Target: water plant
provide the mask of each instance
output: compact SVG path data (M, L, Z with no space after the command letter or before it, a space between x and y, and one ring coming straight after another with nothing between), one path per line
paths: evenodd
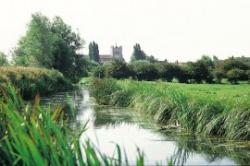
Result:
M85 131L84 125L81 130L75 130L71 128L68 122L68 116L66 116L65 108L59 107L49 108L51 107L41 107L39 103L39 96L37 96L33 105L25 104L12 85L8 85L3 89L1 87L0 96L0 118L1 122L0 127L0 165L25 165L29 166L36 165L40 166L49 165L65 165L69 166L78 165L82 166L89 165L97 166L102 165L129 165L126 153L122 153L119 145L116 145L116 151L113 156L107 156L101 152L91 144L91 140L87 140L85 143L81 144L79 140L81 134ZM137 160L135 164L140 166L144 165L144 157L142 152L138 150Z
M213 135L226 137L228 139L239 139L250 140L250 94L250 90L249 85L245 84L241 85L193 85L173 83L137 81L129 80L96 79L95 79L90 82L98 91L92 88L90 89L93 93L94 97L98 96L97 102L102 101L103 96L107 102L100 104L106 104L122 106L130 106L147 117L153 119L168 128L171 127L185 129L201 135ZM106 88L110 89L107 94ZM116 100L115 104L111 101ZM118 103L126 103L125 105Z

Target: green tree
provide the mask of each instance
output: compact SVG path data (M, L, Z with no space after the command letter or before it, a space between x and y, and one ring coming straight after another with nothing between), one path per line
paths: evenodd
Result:
M2 52L0 52L0 66L7 65L8 63L7 56Z
M50 22L47 17L46 17L39 13L37 13L32 15L32 18L28 26L28 29L25 36L21 38L21 39L18 44L18 46L14 51L16 57L15 60L16 64L20 65L31 66L41 66L49 68L52 67L54 59L53 60L52 49L52 34L50 30Z
M79 34L72 31L71 27L65 23L60 17L56 17L51 21L45 16L39 13L37 13L32 15L32 19L28 26L28 29L25 36L20 39L18 46L14 51L14 59L15 63L19 65L30 66L39 66L49 68L53 68L58 70L62 72L65 76L75 78L76 76L75 74L81 72L77 64L81 63L77 53L84 43Z
M138 60L140 61L136 61L132 63L133 70L135 73L136 78L139 80L146 80L150 81L155 80L160 78L159 75L160 75L158 69L157 71L156 65L144 60Z
M136 43L134 47L133 53L131 59L131 61L141 60L145 60L147 56L146 55L142 49L141 48L140 44Z
M91 42L89 45L89 56L90 60L92 60L98 63L100 63L100 59L99 52L98 44L94 42Z
M83 44L85 42L81 39L79 34L72 31L71 27L64 23L64 21L59 17L55 17L51 25L51 31L53 35L53 42L52 44L53 48L52 53L55 59L53 64L53 68L57 69L66 75L66 76L71 77L73 72L77 69L74 68L77 68L77 64L79 64L79 57L77 53L76 54L77 50L81 49Z
M232 69L227 72L227 77L229 82L233 84L237 84L244 72L243 70L235 68L236 69Z
M104 65L105 69L105 73L107 77L111 77L119 79L122 78L129 78L127 77L132 76L132 70L131 72L127 65L124 61L117 59L115 59L111 61L111 62Z

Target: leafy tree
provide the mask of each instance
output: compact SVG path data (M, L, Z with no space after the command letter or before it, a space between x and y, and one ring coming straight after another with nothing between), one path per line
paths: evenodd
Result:
M232 57L224 61L223 66L224 72L228 72L230 70L235 69L248 70L249 68L250 67L241 61L236 59L237 58Z
M241 77L244 72L243 70L239 69L235 68L237 69L232 69L227 72L227 75L228 81L232 83L233 84L237 84Z
M151 63L155 63L159 61L152 55L150 56L146 56L146 60L150 62Z
M178 66L170 63L158 63L157 66L161 79L162 78L168 81L169 82L170 82L174 79L173 78L177 76L178 68L177 70Z
M216 83L221 83L222 80L224 76L224 72L222 70L216 69L213 71L213 76L215 80Z
M7 65L8 63L7 56L2 52L0 52L0 66Z
M47 17L46 17L39 13L37 13L32 15L32 18L28 26L28 29L25 36L21 38L18 44L18 49L17 47L14 51L16 58L15 60L16 64L20 65L31 66L39 66L48 67L48 68L52 67L54 59L53 60L52 49L52 34L50 30L50 22Z
M195 81L195 82L200 83L204 80L205 81L209 83L213 82L212 81L212 76L209 68L206 64L201 61L198 61L194 63L192 62L188 63L188 70L191 75L192 79L196 80Z
M72 31L71 27L64 23L62 19L59 17L55 17L51 25L51 31L53 35L53 41L52 45L53 47L52 56L53 54L55 60L53 64L53 68L57 69L66 75L66 76L71 77L73 72L74 72L77 63L80 64L79 60L80 60L76 52L81 48L84 42L80 37L80 35Z
M32 15L32 19L28 26L28 29L25 36L19 41L18 46L14 51L15 58L14 59L15 63L19 65L30 66L39 66L48 68L52 68L56 69L60 71L66 76L74 79L81 71L77 65L82 63L81 60L76 52L81 48L84 43L79 34L72 31L71 27L65 23L60 17L56 17L51 21L45 16L39 13L37 13Z
M160 78L159 75L159 73L155 65L156 64L153 64L149 62L144 60L145 61L136 61L132 63L133 69L135 73L137 79L140 80L146 80L150 81L155 80Z
M100 63L100 59L99 52L98 44L94 42L91 42L89 45L89 58L94 61L98 63Z
M208 56L207 55L203 55L200 60L197 60L207 66L210 70L211 69L214 67L214 63L212 59ZM214 58L216 59L215 56Z
M140 45L137 43L136 43L134 47L133 53L131 59L131 61L141 60L145 60L146 59L146 55L143 50L142 50Z
M116 59L112 60L111 62L104 65L105 67L105 72L107 77L111 77L119 79L122 78L129 78L127 77L131 76L131 72L127 65L124 61Z
M105 70L104 66L100 65L96 67L95 68L93 71L93 75L94 77L103 78L105 77Z

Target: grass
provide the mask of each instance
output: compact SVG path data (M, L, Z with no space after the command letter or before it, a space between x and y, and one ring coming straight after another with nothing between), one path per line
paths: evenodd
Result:
M14 85L14 86L18 88L23 98L28 99L33 99L38 92L41 95L47 95L54 92L61 91L71 88L71 83L64 78L63 74L55 70L50 70L42 68L26 67L10 66L6 66L4 67L0 67L0 83L1 85L10 83Z
M0 94L1 94L0 101L0 149L0 165L24 165L31 166L35 165L40 166L48 165L57 166L62 165L69 166L73 166L77 165L81 166L90 165L96 166L103 165L107 166L112 165L116 166L119 165L129 165L126 153L122 153L119 145L116 145L116 153L112 156L107 156L103 154L91 144L91 140L85 142L81 145L79 140L82 133L84 133L85 127L80 130L74 130L69 126L67 114L72 112L74 110L67 110L63 107L57 107L53 108L47 107L40 107L39 101L39 97L37 96L33 105L25 104L20 96L16 92L15 88L9 85L4 88L6 89L1 89ZM136 165L140 166L144 166L144 156L142 152L138 150Z
M157 122L168 127L172 126L189 130L195 133L206 135L211 135L222 136L229 139L239 139L250 140L250 85L246 84L238 85L230 85L186 84L158 82L153 82L126 80L118 80L102 79L104 80L93 79L90 84L93 96L98 98L98 102L101 104L108 104L120 106L130 106L147 117L152 118ZM101 99L105 97L105 103Z

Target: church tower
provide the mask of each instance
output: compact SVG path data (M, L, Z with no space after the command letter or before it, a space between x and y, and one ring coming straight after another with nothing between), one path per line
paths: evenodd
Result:
M122 46L119 46L119 48L116 44L116 46L112 46L111 49L111 54L113 58L117 59L124 60L123 57L122 50Z

